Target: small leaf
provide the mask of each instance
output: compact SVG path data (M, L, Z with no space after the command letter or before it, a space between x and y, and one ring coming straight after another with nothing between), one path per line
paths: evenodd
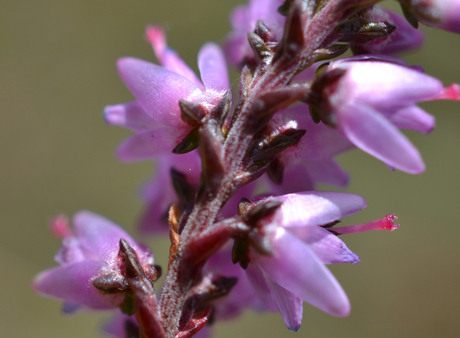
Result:
M194 150L198 147L199 143L200 135L198 128L195 128L190 131L178 145L174 148L172 152L175 154L184 154Z
M133 293L126 293L125 296L123 305L120 308L122 312L129 316L130 316L134 315L135 311L134 301L134 297Z
M305 29L304 11L301 6L298 2L293 2L289 9L289 13L286 20L284 31L283 39L276 53L272 62L274 62L282 57L287 61L295 58L301 51L303 47L304 43L304 27Z
M404 16L408 22L413 28L418 29L419 23L418 25L418 21L416 17L413 13L411 9L409 4L401 2L399 2L400 6Z
M212 199L220 186L225 172L221 156L222 146L218 139L217 141L215 138L212 131L207 128L203 128L201 137L200 138L200 152L202 167L202 174L198 196L199 201L203 198L206 200Z
M314 59L313 63L321 61L329 60L337 57L343 54L349 49L349 45L346 43L337 43L328 47L315 50L314 55ZM303 68L299 71L302 71L307 68Z
M233 264L236 264L240 262L245 256L249 247L249 245L248 241L240 239L235 239L234 244L232 250L232 260Z
M283 181L284 165L276 158L272 160L267 171L267 173L270 179L276 184L281 185Z
M194 204L195 190L187 181L186 176L182 173L178 171L171 167L170 173L173 187L178 198L181 204L181 207L186 209L191 207Z
M270 140L267 143L263 148L257 150L251 155L251 159L253 163L265 162L272 160L275 155L278 154L292 145L298 141L294 138L286 135L280 134L274 137Z

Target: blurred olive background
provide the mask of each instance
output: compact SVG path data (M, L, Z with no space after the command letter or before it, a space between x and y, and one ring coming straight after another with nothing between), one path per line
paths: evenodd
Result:
M71 1L55 0L2 0L0 16L0 100L1 104L0 151L0 337L100 337L99 327L107 314L79 313L73 316L61 316L59 302L37 296L30 289L30 280L36 273L55 264L52 257L60 245L59 240L48 235L47 224L52 216L62 211L70 215L81 209L88 209L102 214L132 231L142 206L138 196L138 185L154 172L152 163L122 164L113 157L115 146L130 133L120 128L105 126L101 113L104 106L131 100L131 95L116 75L115 62L118 57L129 55L154 61L150 46L142 39L146 24L160 24L166 28L170 45L196 70L196 53L205 41L220 41L229 29L228 13L240 0L223 1L209 0L90 0ZM306 304L303 325L297 334L286 330L279 314L248 314L244 318L216 326L216 337L281 337L460 337L460 268L459 148L460 103L439 102L422 105L437 117L437 127L431 135L408 134L422 152L427 166L426 174L415 176L391 171L383 164L358 150L341 156L340 161L353 177L348 191L363 195L370 205L357 215L345 220L345 224L374 220L390 212L398 213L401 226L398 231L365 233L344 238L350 248L362 258L361 264L331 267L350 298L353 308L349 318L331 317ZM425 49L406 57L410 64L421 64L427 72L443 80L446 85L460 81L460 36L425 28L427 38ZM166 265L167 242L155 240L152 245L158 264Z

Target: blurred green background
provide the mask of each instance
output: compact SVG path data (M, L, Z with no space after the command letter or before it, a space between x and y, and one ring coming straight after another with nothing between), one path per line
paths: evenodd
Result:
M129 55L154 61L150 46L142 40L146 24L161 24L167 29L169 45L178 51L185 60L196 69L196 53L205 41L220 41L229 29L228 13L240 0L223 1L209 0L132 1L120 0L65 1L61 0L2 0L0 16L0 100L1 104L0 149L0 337L98 337L100 324L107 315L81 313L68 317L61 315L59 302L37 296L29 289L30 280L36 273L55 264L52 257L61 244L47 233L47 221L58 212L72 214L81 209L88 209L99 213L132 230L142 206L137 194L139 184L153 172L152 163L120 164L113 155L115 147L129 132L120 128L105 126L101 113L104 106L131 100L131 95L116 75L115 62L118 57ZM459 168L460 162L459 103L437 102L422 105L437 117L437 127L431 135L409 134L422 153L427 166L426 174L415 176L391 171L379 161L357 150L340 157L341 162L353 177L348 192L364 195L370 205L357 215L345 220L346 224L373 220L391 212L398 213L401 227L398 231L358 234L344 239L349 247L361 257L361 264L331 267L350 298L353 309L349 318L333 318L306 304L302 329L296 334L286 330L279 314L249 314L240 320L223 323L216 328L216 337L254 336L259 337L452 337L460 337L460 245ZM446 85L460 81L460 36L426 28L426 48L406 57L410 64L421 64L427 72L443 80ZM167 246L165 242L155 240L152 244L157 261L165 267Z

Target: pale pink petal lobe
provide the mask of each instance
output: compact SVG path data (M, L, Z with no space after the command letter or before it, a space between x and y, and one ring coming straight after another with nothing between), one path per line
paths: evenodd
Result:
M118 146L117 151L117 156L121 161L126 162L149 160L160 155L172 153L172 150L177 146L177 142L187 135L187 131L179 128L173 128L166 126L165 126L145 131L129 137Z
M430 133L434 129L435 125L435 117L427 113L422 109L415 105L412 105L399 110L388 116L389 120L397 127L403 129L407 129L417 131L426 134Z
M98 261L83 261L72 264L53 268L44 271L35 277L33 284L33 288L37 291L45 295L61 299L95 309L109 309L121 304L122 299L110 295L106 295L96 289L90 282L91 279L99 275L104 267L107 267L106 263Z
M287 290L281 286L274 280L269 275L265 274L265 277L267 284L271 291L277 307L279 311L283 317L286 327L290 330L297 332L301 325L302 316L303 312L303 300Z
M291 227L286 230L291 233L306 244L324 264L341 263L349 263L356 264L360 261L359 257L349 249L341 239L327 230L319 226L311 226L309 227Z
M221 91L229 89L229 81L226 61L223 52L219 46L213 43L206 43L200 50L198 56L198 66L200 70L201 78L206 88Z
M327 224L349 215L353 214L366 207L366 201L361 196L347 193L318 191L311 191L294 194L290 194L273 198L283 202L275 216L279 217L280 226L287 227L317 226Z
M104 119L107 124L111 125L115 125L127 128L132 130L136 132L139 132L151 129L160 126L161 124L146 113L136 101L133 101L122 104L107 106L104 109Z
M257 260L263 270L275 280L280 285L297 296L325 312L335 316L347 316L350 311L350 305L347 296L340 285L332 274L316 256L309 247L294 236L280 228L277 232L274 242L276 249L276 254L272 256L258 256Z
M102 260L109 263L118 253L119 247L119 242L121 238L127 240L132 247L137 251L141 251L138 246L129 234L109 220L97 214L87 211L81 211L73 216L73 222L76 234L80 241L81 245L91 251Z
M146 113L158 121L168 126L175 127L183 127L186 125L181 119L180 115L179 100L186 99L193 93L199 91L198 87L191 81L184 77L178 74L158 66L139 59L126 57L119 60L117 64L119 73L124 83L135 97L137 101Z

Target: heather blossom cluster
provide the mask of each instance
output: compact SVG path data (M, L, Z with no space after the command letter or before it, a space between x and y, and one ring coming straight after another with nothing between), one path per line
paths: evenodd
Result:
M447 87L416 65L410 65L393 54L420 48L424 40L418 23L460 34L460 0L398 0L404 16L377 6L378 0L250 0L232 11L230 17L232 29L222 44L206 43L198 53L199 77L167 43L164 30L158 26L148 26L145 33L159 64L130 57L120 58L116 64L120 78L134 97L133 101L104 107L105 123L130 129L134 132L117 147L116 156L123 162L153 160L156 164L156 174L141 188L145 206L138 228L143 235L157 237L170 234L169 262L163 268L155 264L152 252L111 221L89 211L80 211L70 221L62 215L52 220L50 231L62 239L62 246L54 258L59 265L38 274L33 281L33 287L38 293L64 300L63 312L72 313L79 309L112 310L114 317L104 330L115 337L178 338L211 336L214 323L239 316L247 309L280 312L287 328L296 331L301 327L303 301L333 316L348 316L350 304L345 292L326 266L335 263L359 263L361 259L342 242L343 235L366 231L399 228L394 213L364 224L338 227L340 220L366 207L366 200L356 194L315 190L320 182L344 188L350 179L335 158L340 154L357 148L380 160L391 169L419 175L426 169L421 154L400 129L408 129L427 134L435 127L435 118L418 106L419 102L443 99L460 100L460 85L454 84ZM227 64L241 72L238 89L230 86ZM163 285L156 285L162 271L167 275ZM353 56L342 57L349 50Z

